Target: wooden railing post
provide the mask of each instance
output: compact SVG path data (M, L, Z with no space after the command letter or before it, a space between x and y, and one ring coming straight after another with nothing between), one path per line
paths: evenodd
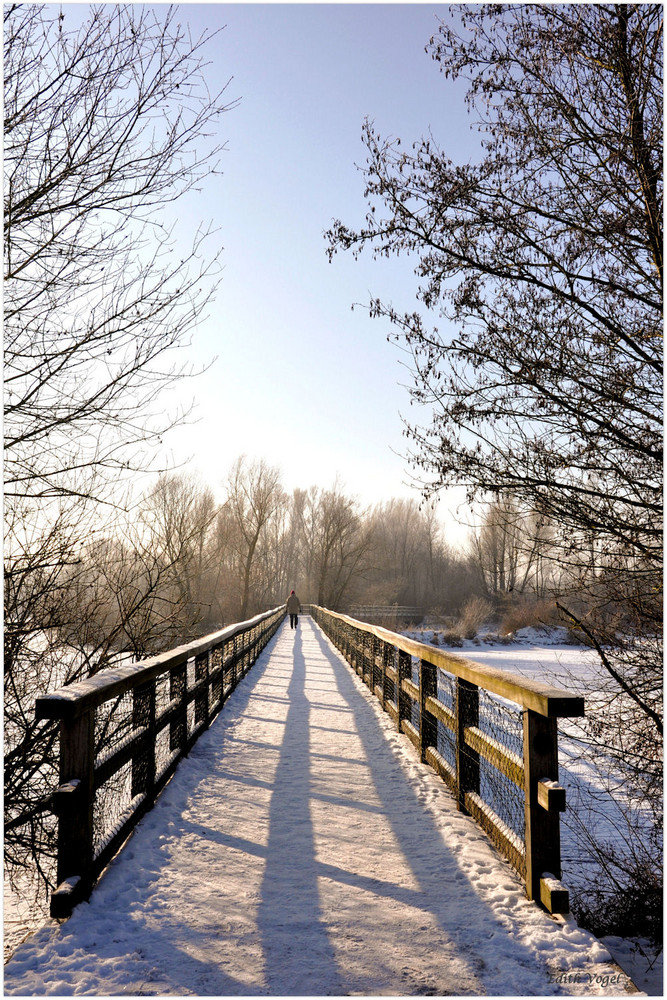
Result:
M540 789L540 783L546 779L548 785L557 786L558 776L557 720L526 709L523 719L523 737L525 788L525 833L526 891L529 899L540 900L545 893L548 898L542 900L550 910L556 905L562 913L568 911L566 898L556 900L552 899L552 889L549 885L541 886L542 876L548 874L558 881L561 877L559 812L565 807L564 796L549 795L550 788ZM553 891L566 895L566 889L556 887Z
M419 721L420 753L422 761L426 761L426 752L429 746L437 748L437 720L427 711L425 703L427 697L437 697L437 667L422 659L419 666L420 676L420 712Z
M457 676L456 681L456 720L457 724L456 741L457 807L459 811L468 812L465 803L465 796L468 791L479 795L480 786L479 755L477 751L466 745L465 736L465 728L471 726L477 727L479 722L479 692L478 687Z
M71 720L63 718L60 725L60 786L54 796L54 808L59 818L57 844L57 891L52 894L50 912L53 917L68 916L74 904L88 895L92 880L93 849L94 757L94 710L90 710Z

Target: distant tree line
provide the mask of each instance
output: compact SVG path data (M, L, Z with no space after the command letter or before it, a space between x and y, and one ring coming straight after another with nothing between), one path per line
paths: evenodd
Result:
M589 578L583 579L581 560L572 566L563 560L555 529L543 517L502 500L488 504L463 548L450 545L436 508L413 499L393 499L366 508L338 482L327 488L315 486L285 491L279 469L260 459L238 457L219 490L187 473L162 474L128 512L69 546L70 558L46 574L37 568L27 589L33 614L40 596L68 609L55 620L44 614L38 619L57 644L76 649L90 671L99 669L120 652L141 657L283 603L293 587L306 605L313 602L345 613L353 604L417 606L436 623L452 623L472 599L485 599L488 618L507 631L548 618L553 622L558 618L557 599L565 594L584 602L595 580L599 597L605 585L593 545L589 554Z
M417 500L393 499L366 509L337 482L329 488L314 487L285 491L279 470L264 461L240 457L233 465L217 496L211 486L187 474L161 475L124 522L103 538L81 544L76 565L63 571L72 599L72 621L62 633L67 642L90 647L92 637L141 657L175 641L239 621L284 602L291 588L296 589L303 603L316 603L345 612L353 603L411 605L453 615L471 595L485 589L478 556L448 546L434 508L421 508Z
M338 482L327 488L315 486L285 491L279 469L264 461L239 457L229 472L217 501L213 487L186 474L162 475L137 505L128 524L101 540L83 546L76 570L68 570L68 584L82 594L105 594L104 605L83 603L77 612L83 646L93 632L113 641L113 645L142 656L173 641L210 631L283 603L293 587L305 604L314 603L345 612L354 604L414 606L444 622L455 618L472 598L487 598L489 617L507 617L509 609L525 608L526 620L535 620L535 605L550 601L555 612L554 596L579 585L579 577L562 564L553 533L540 517L500 502L488 506L464 548L450 546L434 505L421 505L417 499L393 499L366 508ZM132 600L121 596L130 581Z

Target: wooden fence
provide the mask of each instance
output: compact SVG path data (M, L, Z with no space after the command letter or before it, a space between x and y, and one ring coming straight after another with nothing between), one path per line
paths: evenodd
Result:
M385 627L396 627L396 623L418 623L422 621L425 613L424 608L415 606L403 606L395 604L393 605L352 605L349 609L349 617L369 623L381 625Z
M60 785L49 801L58 818L57 888L51 898L51 916L67 917L76 903L87 897L97 878L172 775L179 762L219 712L231 691L248 671L285 616L284 606L135 664L105 671L36 699L36 718L60 721Z
M549 912L567 913L569 909L568 890L561 884L560 833L559 813L565 809L565 789L558 784L557 718L584 715L584 699L508 672L488 668L456 654L412 640L382 628L313 605L311 615L378 699L401 731L411 740L422 760L430 764L454 792L458 809L474 817L515 870L524 878L528 898L540 901ZM513 792L522 798L520 822L504 819L502 798L511 799ZM503 737L512 728L514 745Z

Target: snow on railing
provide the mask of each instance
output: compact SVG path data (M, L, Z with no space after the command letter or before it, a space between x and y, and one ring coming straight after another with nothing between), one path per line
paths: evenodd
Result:
M36 718L60 720L60 785L48 801L58 818L57 888L51 898L51 916L67 917L76 903L87 897L98 877L170 778L178 764L217 715L231 691L246 674L285 616L284 605L182 646L131 665L103 670L93 676L36 699Z
M384 628L312 605L311 615L395 721L397 728L409 738L424 762L429 763L452 790L459 810L472 816L525 882L528 899L538 900L551 912L566 913L569 909L568 891L561 883L560 832L559 813L565 810L565 791L558 783L557 718L584 715L584 698L514 674L484 666L464 657L402 636Z

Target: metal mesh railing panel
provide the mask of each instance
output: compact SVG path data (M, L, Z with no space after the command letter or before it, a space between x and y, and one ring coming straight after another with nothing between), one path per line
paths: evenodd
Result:
M156 717L159 718L169 706L171 701L169 675L163 674L156 679L155 686L155 693L156 703L155 707L156 713Z
M444 723L438 720L436 734L436 748L445 761L446 761L455 772L456 769L456 738L454 732Z
M393 704L398 710L398 695L397 684L392 677L387 676L385 684L385 698ZM393 670L398 674L398 658L393 648L389 647L386 660L387 666Z
M155 748L156 780L160 779L166 770L174 756L174 752L170 747L170 727L168 723L160 729L156 735Z
M525 796L523 780L523 713L519 707L480 690L479 695L479 730L491 739L485 746L486 754L479 753L480 797L493 808L494 812L514 836L515 843L523 848L525 837ZM525 871L525 864L520 856L510 851L509 860L522 875ZM501 838L495 838L503 853L507 843ZM492 831L490 837L495 839Z
M133 709L134 701L132 691L121 696L100 706L95 710L94 733L95 758L96 762L107 757L122 745L133 732Z
M418 699L410 698L410 721L417 731L419 731L420 725L420 703ZM411 657L411 671L410 678L417 688L419 688L420 682L420 660L416 657Z
M455 700L456 696L455 679L451 674L448 674L441 670L437 671L437 697L451 712L455 711Z
M480 728L504 747L522 757L523 753L523 714L520 707L490 694L479 688L479 712Z
M93 806L93 855L97 857L131 813L131 808L133 799L132 790L132 763L128 762L116 772L96 791Z
M453 729L440 720L436 722L436 748L441 756L454 771L456 770L456 736ZM438 669L436 677L436 697L450 712L455 713L456 703L455 677Z

